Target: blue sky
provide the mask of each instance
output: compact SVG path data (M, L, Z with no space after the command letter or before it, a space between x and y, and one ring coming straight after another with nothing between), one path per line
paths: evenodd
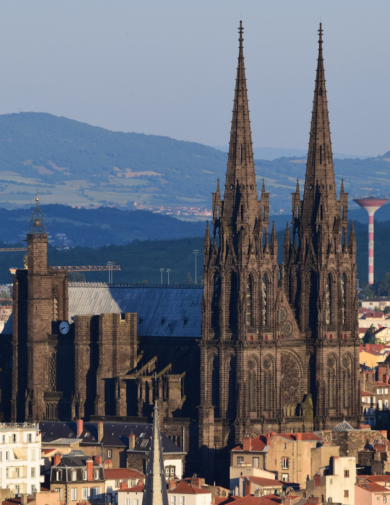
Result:
M113 130L143 132L214 145L226 145L228 141L237 57L237 29L241 15L245 29L244 42L254 147L307 148L317 54L318 26L321 17L324 29L324 51L333 146L336 152L364 155L382 154L390 149L390 31L388 27L390 16L390 0L293 0L207 0L146 0L142 1L118 0L0 0L0 7L0 92L0 114L22 111L41 111L71 118Z

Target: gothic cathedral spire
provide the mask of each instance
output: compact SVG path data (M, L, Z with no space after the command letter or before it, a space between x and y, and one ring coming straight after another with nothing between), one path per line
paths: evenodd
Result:
M240 21L239 34L239 50L236 81L231 128L228 160L225 187L225 202L224 207L226 211L226 225L239 225L243 222L249 222L253 226L257 211L257 195L255 173L249 113L243 47L243 32L242 21Z
M326 221L329 226L333 226L336 210L334 203L337 199L336 193L331 138L325 76L323 52L322 23L320 23L318 56L312 114L306 173L302 214L302 220L305 226L314 228L320 224L324 225Z

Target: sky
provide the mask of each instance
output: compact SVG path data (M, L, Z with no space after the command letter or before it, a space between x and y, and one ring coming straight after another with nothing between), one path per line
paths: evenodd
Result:
M159 135L221 147L228 144L238 51L238 26L241 17L244 25L244 52L254 147L307 148L317 55L318 25L321 18L324 31L324 53L333 147L335 152L376 156L390 150L390 31L388 27L390 12L390 0L241 0L142 0L0 0L0 114L31 111L55 114L112 130Z

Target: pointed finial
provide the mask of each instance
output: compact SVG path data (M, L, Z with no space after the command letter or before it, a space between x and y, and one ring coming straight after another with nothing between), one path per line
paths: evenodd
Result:
M216 193L219 198L220 198L220 190L219 177L217 180L217 186Z
M343 177L341 180L341 193L344 193L344 186Z
M297 177L296 190L296 192L299 196L299 180Z
M262 182L262 194L265 193L265 180L263 177Z
M319 50L320 56L322 59L322 47L323 41L322 34L323 36L322 22L320 22L319 27L318 34L319 32L319 42L318 40L319 46Z
M46 228L44 218L40 206L39 197L39 193L37 192L35 200L35 205L32 211L30 222L30 234L46 234Z
M243 47L243 32L244 30L242 24L242 20L240 20L239 35L239 41L240 43L239 46L241 50Z

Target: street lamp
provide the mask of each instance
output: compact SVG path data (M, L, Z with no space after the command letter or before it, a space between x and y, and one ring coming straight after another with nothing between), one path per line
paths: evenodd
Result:
M172 269L167 269L166 272L167 270L168 278L168 287L170 283L170 276L169 278L171 270Z
M163 285L163 276L164 268L160 268L161 278L161 285Z
M199 252L199 250L193 250L193 254L195 255L195 284L197 284L197 256Z

